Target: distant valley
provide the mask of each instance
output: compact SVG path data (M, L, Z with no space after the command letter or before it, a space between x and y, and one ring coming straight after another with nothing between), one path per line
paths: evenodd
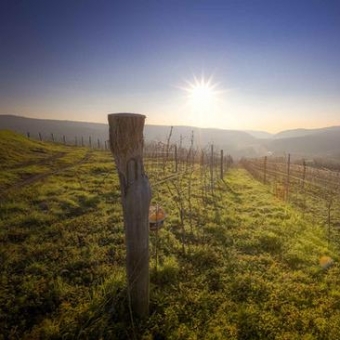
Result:
M182 146L189 146L193 135L195 146L204 148L214 144L216 150L223 149L225 153L237 158L244 157L256 157L273 154L279 156L289 153L296 157L317 157L340 158L340 126L327 127L318 129L300 129L283 131L276 134L272 134L262 131L248 131L201 128L186 126L174 126L170 142L179 144L182 139ZM104 141L108 139L108 124L26 118L13 115L0 115L0 129L9 129L26 135L30 134L31 138L39 139L39 132L44 140L51 140L53 135L54 140L62 142L64 137L68 143L78 143L82 140L86 145L90 137L94 146L98 139L102 146ZM146 125L144 132L146 143L155 142L165 142L169 136L170 126L156 125Z

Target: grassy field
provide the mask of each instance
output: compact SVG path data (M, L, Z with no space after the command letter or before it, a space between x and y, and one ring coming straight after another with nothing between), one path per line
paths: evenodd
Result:
M158 203L168 212L164 228L150 234L151 304L150 318L146 321L138 321L130 316L126 290L124 233L118 179L111 154L108 152L37 142L10 132L0 131L0 138L0 330L0 339L286 339L340 339L340 282L339 249L336 243L328 243L322 216L306 214L274 197L268 188L255 180L242 168L232 168L225 175L223 180L216 181L213 193L209 185L205 169L193 168L170 180L162 182L163 178L174 174L172 164L146 160L146 168L153 190L152 204Z

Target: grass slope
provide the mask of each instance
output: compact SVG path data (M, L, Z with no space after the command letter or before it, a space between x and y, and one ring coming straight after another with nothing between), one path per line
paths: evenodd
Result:
M225 176L224 181L216 181L213 195L207 184L205 171L201 169L157 185L161 177L172 174L173 167L169 162L164 170L158 162L146 162L146 168L153 186L153 203L161 203L168 215L164 228L150 235L151 301L151 316L144 322L131 319L128 306L124 265L125 253L123 225L118 181L111 154L92 150L89 157L83 158L89 150L38 143L49 155L62 152L61 157L40 171L61 170L9 191L0 200L0 339L250 339L340 339L340 276L338 260L338 250L328 246L324 228L295 209L274 198L266 187L255 181L242 169L232 169ZM31 154L24 165L20 157L7 160L12 166L2 170L2 177L15 170L35 166L40 170L41 160ZM31 147L30 141L22 138L14 147L20 150ZM2 148L11 149L10 143L14 135L2 139ZM23 179L19 177L10 181L11 186ZM329 257L335 261L330 266Z
M26 162L30 162L33 158L34 160L39 161L51 156L52 156L54 151L59 148L55 146L48 146L44 143L33 140L28 139L25 137L8 130L0 130L0 148L1 168L5 169L13 167L15 165L22 164Z
M78 148L66 147L61 145L49 143L45 143L29 139L12 131L0 130L0 189L3 194L13 187L16 188L25 184L60 170L82 160L89 151L84 148Z

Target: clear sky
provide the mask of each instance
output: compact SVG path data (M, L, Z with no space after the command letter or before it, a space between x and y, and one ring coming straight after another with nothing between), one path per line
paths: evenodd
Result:
M0 0L0 114L13 114L39 118L101 122L107 122L107 112L133 112L146 114L148 124L187 125L233 129L254 129L275 132L286 129L302 127L307 128L340 125L340 0L144 0Z

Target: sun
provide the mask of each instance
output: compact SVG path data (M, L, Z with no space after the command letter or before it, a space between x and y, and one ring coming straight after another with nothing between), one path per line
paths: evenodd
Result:
M194 76L194 81L192 82L187 81L187 87L183 88L187 94L187 102L190 112L191 120L197 125L204 127L212 125L213 116L217 106L219 98L218 84L213 82L212 77L205 79L203 75L200 79Z
M189 100L193 106L201 109L205 107L207 108L212 105L216 98L217 94L216 88L217 84L212 84L212 77L207 80L202 76L201 79L194 78L194 82L188 82L189 87L186 90L189 96Z
M214 91L214 87L208 82L206 82L203 77L200 81L198 81L194 84L188 89L189 95L189 97L193 104L198 107L207 106L211 105L214 100L215 95Z

